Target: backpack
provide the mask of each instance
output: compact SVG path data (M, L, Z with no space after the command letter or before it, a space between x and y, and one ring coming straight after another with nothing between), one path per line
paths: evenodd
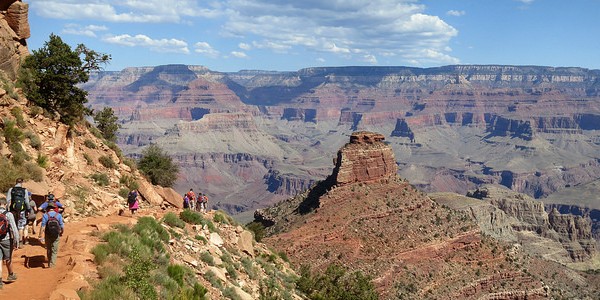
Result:
M134 204L136 202L137 198L137 193L133 191L131 191L128 195L127 200L129 205L130 204Z
M185 208L189 208L189 199L187 195L185 195L183 199L183 207Z
M18 187L16 186L12 188L11 193L11 203L10 210L17 213L17 215L26 208L25 197L26 193L26 189L22 187Z
M55 238L59 236L62 230L60 224L60 223L57 218L57 214L54 214L52 217L49 213L48 216L48 220L46 224L45 233L48 237L52 237Z
M2 211L4 212L0 212L0 236L5 236L9 231L9 224L8 219L6 215L6 210Z

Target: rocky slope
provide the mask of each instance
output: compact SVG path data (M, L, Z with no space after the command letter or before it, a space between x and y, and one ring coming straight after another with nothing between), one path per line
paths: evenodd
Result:
M545 211L543 203L523 194L517 193L501 186L486 185L474 191L468 192L467 197L449 193L435 193L430 196L441 204L470 213L477 221L482 231L498 239L522 244L524 249L532 253L561 263L580 262L584 261L592 263L591 259L597 256L597 242L592 236L591 219L569 214L561 214L554 208L549 214Z
M561 295L592 297L594 291L588 287L574 292L571 280L554 279L559 273L569 278L576 277L584 281L585 285L594 284L595 277L573 271L550 261L530 257L516 241L515 230L510 226L489 226L498 234L483 234L469 214L437 203L396 175L393 169L383 172L386 166L371 158L388 157L393 152L390 146L371 141L383 142L379 134L360 132L352 135L350 143L339 150L338 157L352 158L352 163L338 164L330 176L305 193L255 213L255 220L267 226L267 244L286 252L294 263L310 262L314 268L321 270L331 264L340 264L371 275L382 299L412 299L450 297L465 299L538 299L555 297ZM491 210L496 212L491 222L500 223L511 217L499 209ZM372 177L354 176L354 180L336 181L340 174L379 174ZM511 241L495 239L511 234L515 239ZM357 172L359 164L363 171Z
M536 198L545 197L569 187L589 182L600 177L598 144L600 140L599 71L579 68L560 68L529 66L449 66L433 68L371 67L306 68L295 72L246 71L223 73L196 66L171 65L157 67L129 68L119 72L103 72L96 74L84 88L88 90L93 107L112 106L124 123L119 142L128 155L137 155L144 144L158 143L180 158L182 166L196 176L180 178L177 188L182 191L192 186L199 187L232 211L252 210L300 192L314 181L321 180L331 173L327 156L341 147L354 130L369 130L382 132L392 146L399 165L399 174L424 191L449 191L463 194L485 183L500 184ZM241 174L235 162L211 158L231 155L252 157L250 165L255 161L268 162L254 167L255 172ZM224 192L227 185L253 198L232 196ZM275 178L269 174L286 174Z

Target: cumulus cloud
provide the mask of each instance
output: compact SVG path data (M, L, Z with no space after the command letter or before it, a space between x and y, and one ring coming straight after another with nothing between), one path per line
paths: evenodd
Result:
M103 31L107 31L108 29L106 26L92 25L83 26L78 24L74 24L70 23L72 24L66 24L62 31L62 33L66 34L79 35L91 37L97 37L96 32Z
M218 57L220 53L216 50L209 44L206 42L198 42L194 45L195 48L195 52L214 58Z
M246 50L246 51L251 49L253 47L249 44L245 43L239 43L238 46L240 49L245 50Z
M448 10L446 14L451 16L455 16L457 17L465 15L467 13L463 10Z
M145 35L141 34L133 36L127 34L112 36L107 36L103 38L104 41L110 43L124 46L133 47L141 47L148 48L153 51L157 52L166 53L180 53L187 54L190 52L188 48L187 42L181 40L175 39L153 39Z
M96 20L112 22L126 22L143 23L182 22L185 17L204 17L211 18L221 15L222 11L219 4L215 4L211 7L199 7L197 1L191 0L181 0L169 2L167 6L164 1L156 0L108 0L104 1L92 0L63 0L59 1L51 0L30 0L31 7L34 12L41 16L50 18L76 20Z
M331 0L327 1L313 0L292 1L272 0L226 0L216 1L180 0L167 3L163 0L29 0L33 12L43 17L72 20L93 20L111 22L146 23L183 23L190 27L211 17L221 30L221 37L238 39L239 55L251 49L264 49L279 53L313 52L315 56L332 55L351 60L365 60L365 55L375 57L386 57L388 61L399 64L416 62L421 63L431 62L437 57L442 60L432 63L443 63L456 60L447 49L451 39L459 32L438 16L426 14L425 6L417 0ZM464 11L453 10L446 13L451 16L464 15ZM174 46L175 51L183 52L186 46ZM516 0L530 4L533 0ZM436 56L424 55L427 53L440 53ZM163 47L148 46L162 51ZM198 51L207 51L200 47ZM198 52L207 54L211 52Z
M231 55L238 58L247 58L247 57L246 53L238 51L233 51L232 50Z
M308 0L295 2L274 0L230 0L226 2L229 9L226 21L223 26L225 33L234 37L254 39L253 46L273 49L279 51L290 51L294 48L300 48L309 51L333 53L349 59L362 59L371 62L376 61L375 57L396 53L399 59L410 56L411 62L426 63L436 58L430 55L419 57L427 53L439 53L440 63L456 60L446 50L450 40L457 35L458 31L437 16L424 14L425 7L414 0L389 1L385 0L338 0L324 1ZM406 59L397 63L410 62ZM367 60L365 55L371 55Z
M535 1L536 0L515 0L521 2L525 4L529 4Z

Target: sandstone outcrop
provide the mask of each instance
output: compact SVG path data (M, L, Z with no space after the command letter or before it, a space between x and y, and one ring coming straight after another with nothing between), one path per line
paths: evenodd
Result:
M560 242L573 261L584 261L592 257L596 252L596 241L592 236L592 229L591 222L587 216L561 215L555 207L549 214L544 209L544 204L540 201L535 200L526 195L517 193L509 190L503 187L489 186L485 186L469 193L468 196L480 199L503 211L504 213L517 220L509 222L514 230L520 232L533 232L541 237L550 239L554 241Z
M3 71L10 80L16 79L21 62L21 58L28 54L25 39L30 36L28 20L28 4L19 1L9 0L5 0L0 3L0 71Z
M335 167L333 173L336 184L345 184L357 182L365 182L382 179L386 179L396 175L397 169L395 158L391 147L383 142L384 136L380 134L369 132L354 132L350 138L350 142L343 147L338 151L337 158L334 163Z

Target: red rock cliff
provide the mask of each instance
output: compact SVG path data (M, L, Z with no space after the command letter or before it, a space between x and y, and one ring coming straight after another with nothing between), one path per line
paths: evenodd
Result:
M356 182L362 182L388 178L396 174L397 170L396 162L392 148L383 142L384 138L383 134L362 131L353 133L350 138L350 142L343 147L338 151L333 174L335 179L336 184L344 184Z

